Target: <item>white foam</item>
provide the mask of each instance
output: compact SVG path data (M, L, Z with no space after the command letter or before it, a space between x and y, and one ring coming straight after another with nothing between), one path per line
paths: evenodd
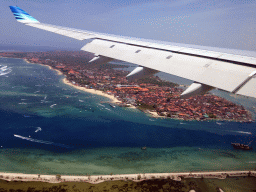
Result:
M26 105L28 103L23 102L21 103L17 103L19 104Z
M5 66L1 67L0 65L0 76L2 76L8 74L12 71L10 67Z
M67 145L55 143L53 142L40 140L34 139L29 136L30 137L26 137L19 135L14 134L15 137L26 140L33 142L41 143L46 144L50 144L59 146L69 148L73 148L68 146Z
M249 132L240 131L236 131L236 132L244 134L248 134L251 135L253 133Z
M41 100L41 103L50 103L52 101L49 101Z
M250 132L239 131L225 130L225 131L238 133L251 135L253 134Z
M35 132L42 131L41 127L37 127L37 131L36 129Z
M256 163L256 161L249 161L251 162L247 162L250 163Z
M53 144L53 142L46 141L34 139L29 137L26 137L19 135L14 134L15 137L23 139L34 142L48 144Z
M56 105L58 104L54 104L49 107L52 108Z
M110 109L106 108L104 109L111 111Z
M79 102L84 102L84 101L79 99Z

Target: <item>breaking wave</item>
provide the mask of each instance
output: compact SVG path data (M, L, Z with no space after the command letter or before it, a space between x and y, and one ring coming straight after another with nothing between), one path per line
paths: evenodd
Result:
M58 146L66 148L72 148L72 147L62 144L60 144L48 141L39 140L28 137L26 137L19 135L14 134L14 138L15 137L29 141L38 143L47 144Z
M11 72L12 71L10 67L0 65L0 76L6 75L7 74Z

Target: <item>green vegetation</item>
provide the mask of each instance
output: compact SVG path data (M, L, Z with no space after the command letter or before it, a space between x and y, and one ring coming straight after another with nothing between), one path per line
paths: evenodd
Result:
M22 181L9 182L4 180L0 180L0 192L37 192L41 191L50 192L78 192L82 191L101 192L103 191L108 192L130 191L134 192L159 191L166 191L185 192L189 191L193 189L198 192L202 192L207 191L212 192L216 192L216 186L226 190L225 191L247 192L256 191L256 177L239 177L239 179L236 177L229 177L224 180L220 179L193 179L182 179L182 181L176 181L169 178L171 177L167 177L167 179L158 179L146 180L138 182L134 182L130 180L124 181L107 181L102 183L96 184L92 184L85 182L77 182L55 183L33 182L20 182ZM245 186L247 187L240 187Z
M144 103L138 102L137 101L137 105L138 109L143 110L155 110L155 106L153 105L149 105Z
M213 118L216 119L216 116L215 115L210 113L209 115L208 113L209 118Z
M55 60L57 63L61 63L67 66L69 66L76 65L79 69L80 67L85 68L83 67L92 68L108 69L119 68L126 68L130 66L126 65L110 64L109 63L102 65L87 64L89 63L87 62L93 58L93 54L82 51L48 51L46 52L35 52L17 53L13 53L14 56L18 58L31 57L35 57L39 59L40 60L48 60L48 65L55 65Z
M170 82L162 80L158 77L157 76L155 77L149 77L137 80L137 83L141 84L142 83L149 83L151 84L161 86L159 87L165 86L169 87L173 87L177 86L177 84Z

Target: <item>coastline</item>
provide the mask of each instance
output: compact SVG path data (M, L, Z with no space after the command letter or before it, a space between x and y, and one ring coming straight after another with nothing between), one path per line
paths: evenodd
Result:
M122 102L120 101L115 97L112 95L110 95L101 91L94 89L90 89L83 87L81 87L77 85L73 84L67 80L66 76L65 78L62 79L64 80L62 80L64 84L68 85L80 90L88 93L95 94L101 96L106 97L112 100L110 101L113 103L118 103Z
M122 102L117 99L117 98L112 95L110 95L101 91L94 89L90 89L73 84L72 84L66 77L62 79L62 82L67 85L71 86L82 91L89 93L94 94L105 97L110 99L112 103L118 103ZM32 64L38 64L42 66L47 66L49 69L57 71L58 76L59 75L63 75L63 74L60 70L52 68L51 66L47 65L45 65L37 63L32 63L30 62L26 59L24 59L27 63Z
M59 75L63 75L64 74L60 71L56 69L54 69L50 66L49 65L45 65L38 63L33 63L27 60L28 59L22 59L25 61L30 64L39 64L39 65L48 67L49 69L57 71L58 76Z
M8 181L21 181L25 182L36 181L51 183L74 182L85 182L93 184L97 184L108 181L117 181L122 180L126 181L131 180L135 182L139 182L147 180L158 179L171 179L176 181L180 181L184 178L197 178L220 179L224 179L228 177L242 177L251 176L256 177L256 171L215 171L210 172L192 172L170 173L145 173L129 174L107 175L90 175L82 176L58 175L60 174L54 175L46 175L34 174L12 173L8 173L0 172L0 179Z
M85 87L81 87L77 85L72 83L71 83L66 77L62 80L64 84L68 85L85 92L98 95L101 96L106 97L110 99L112 103L117 103L121 104L122 102L117 99L114 95L110 95L102 91L94 89L90 89ZM175 118L170 118L172 119L184 121L195 121L193 120L200 121L226 121L243 122L247 122L247 121L231 119L218 119L220 118L212 119L206 119L202 120L192 119L186 119L177 117ZM146 111L142 110L151 117L156 118L169 118L165 116L162 116L155 111L145 110ZM32 64L38 64L42 66L47 66L49 69L57 71L58 76L59 75L63 75L63 73L59 70L51 67L51 66L38 63L33 63L27 60L28 59L22 59L25 60L27 63ZM130 104L127 108L135 109L139 109L135 106ZM8 58L10 57L6 57L0 56L4 58Z

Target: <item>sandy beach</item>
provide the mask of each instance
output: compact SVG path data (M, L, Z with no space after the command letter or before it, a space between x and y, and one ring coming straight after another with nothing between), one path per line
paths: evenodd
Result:
M109 98L110 99L112 103L123 103L117 99L114 95L110 95L102 91L94 89L90 89L85 87L81 87L68 81L66 77L62 80L63 82L63 83L68 85L85 92L98 95ZM38 63L33 63L27 60L27 59L23 59L28 63L33 64L38 64L43 66L47 66L49 69L57 71L58 75L63 75L63 73L57 69L52 68L51 66L45 65ZM147 112L151 117L156 118L165 118L162 116L158 115L158 113L153 111L147 111ZM127 108L136 109L137 109L136 106L130 104Z
M64 83L75 88L85 92L98 95L109 98L110 100L111 98L111 102L114 103L118 103L122 102L120 101L115 97L112 95L108 95L110 94L105 93L102 91L93 89L89 89L84 87L81 87L75 84L73 84L70 82L65 78L63 79L63 83Z
M59 75L63 75L64 74L60 71L56 69L54 69L50 66L49 65L45 65L38 63L33 63L29 61L26 59L24 59L27 63L32 64L39 64L39 65L48 67L49 69L57 71L58 76Z
M112 103L118 103L122 102L120 101L115 97L112 95L108 95L110 94L105 93L102 91L93 89L89 89L84 87L81 87L75 84L73 84L67 80L66 76L63 80L63 84L64 83L75 88L85 92L98 95L109 98L110 99ZM47 66L49 69L57 71L58 75L62 75L64 74L60 71L56 69L54 69L50 66L49 65L45 65L37 63L32 63L27 60L27 59L23 59L28 63L33 64L38 64L43 66Z
M153 111L147 110L146 113L147 113L153 117L156 118L165 118L165 116L163 116L157 115L159 114L155 111Z
M227 177L242 177L250 175L256 177L256 171L221 171L219 172L195 172L173 173L145 173L129 174L107 175L93 175L81 176L59 175L44 175L34 174L12 173L6 173L0 172L0 179L11 181L38 181L51 183L72 182L87 182L92 184L96 184L101 183L106 181L123 180L131 180L137 182L145 180L156 179L165 179L169 178L177 181L181 181L181 178L211 178L224 179Z

